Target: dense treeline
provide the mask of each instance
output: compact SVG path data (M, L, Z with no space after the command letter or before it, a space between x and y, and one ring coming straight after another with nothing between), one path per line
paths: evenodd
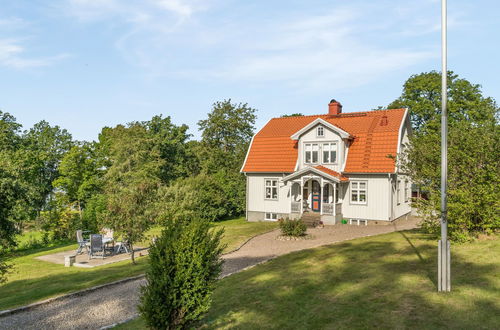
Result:
M245 178L239 171L254 130L255 111L246 104L238 104L225 100L215 103L207 118L199 121L200 141L192 140L187 125L174 125L169 117L155 116L151 120L103 128L96 142L75 141L69 132L43 121L24 131L14 117L8 113L0 112L0 241L3 252L14 245L13 234L25 228L33 226L45 232L46 240L61 239L73 239L76 229L98 230L101 226L110 226L123 235L132 243L141 238L144 231L153 224L170 219L187 215L214 221L240 214L244 211Z

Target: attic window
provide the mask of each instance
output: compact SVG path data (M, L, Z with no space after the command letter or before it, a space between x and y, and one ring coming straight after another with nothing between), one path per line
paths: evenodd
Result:
M318 126L317 129L317 137L324 137L324 127L322 126Z

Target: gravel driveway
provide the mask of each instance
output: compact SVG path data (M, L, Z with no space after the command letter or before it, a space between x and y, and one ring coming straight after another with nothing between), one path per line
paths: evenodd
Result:
M102 327L129 319L137 315L136 307L139 300L139 287L145 284L145 279L135 280L103 288L80 295L61 299L13 314L0 317L0 329L98 329ZM222 273L222 277L238 272L281 255L296 251L366 236L371 236L395 231L416 228L418 218L410 217L409 220L403 220L395 224L387 225L352 226L348 225L327 226L323 228L309 229L308 233L312 235L313 239L294 241L281 241L275 239L279 234L278 230L260 235L250 240L237 251L224 255L225 262Z

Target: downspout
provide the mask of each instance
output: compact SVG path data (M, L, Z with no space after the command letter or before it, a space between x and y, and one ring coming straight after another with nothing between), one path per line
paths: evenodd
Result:
M393 213L393 198L392 187L391 174L389 173L388 172L389 190L389 197L388 201L389 205L389 221L392 221Z

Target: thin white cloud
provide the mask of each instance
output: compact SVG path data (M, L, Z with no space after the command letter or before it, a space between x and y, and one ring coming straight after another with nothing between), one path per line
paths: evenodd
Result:
M23 69L28 68L50 66L56 62L68 57L68 54L61 54L53 56L41 57L31 57L25 56L26 48L22 46L20 40L8 39L0 39L0 66L17 69Z
M279 82L296 88L311 89L350 88L381 79L388 74L406 69L437 56L438 52L433 45L420 42L412 43L412 39L437 33L439 12L439 4L434 0L425 0L415 3L395 3L391 1L381 1L376 3L344 2L340 5L325 5L319 14L313 10L309 12L284 11L271 20L262 19L259 15L239 21L227 19L224 10L232 10L227 6L217 13L217 8L211 10L220 17L215 22L213 17L201 15L214 2L190 0L132 0L127 2L115 0L69 0L69 14L83 20L97 20L114 25L120 33L114 45L129 63L143 67L150 76L175 76L190 79L261 83ZM452 14L449 22L454 22Z

